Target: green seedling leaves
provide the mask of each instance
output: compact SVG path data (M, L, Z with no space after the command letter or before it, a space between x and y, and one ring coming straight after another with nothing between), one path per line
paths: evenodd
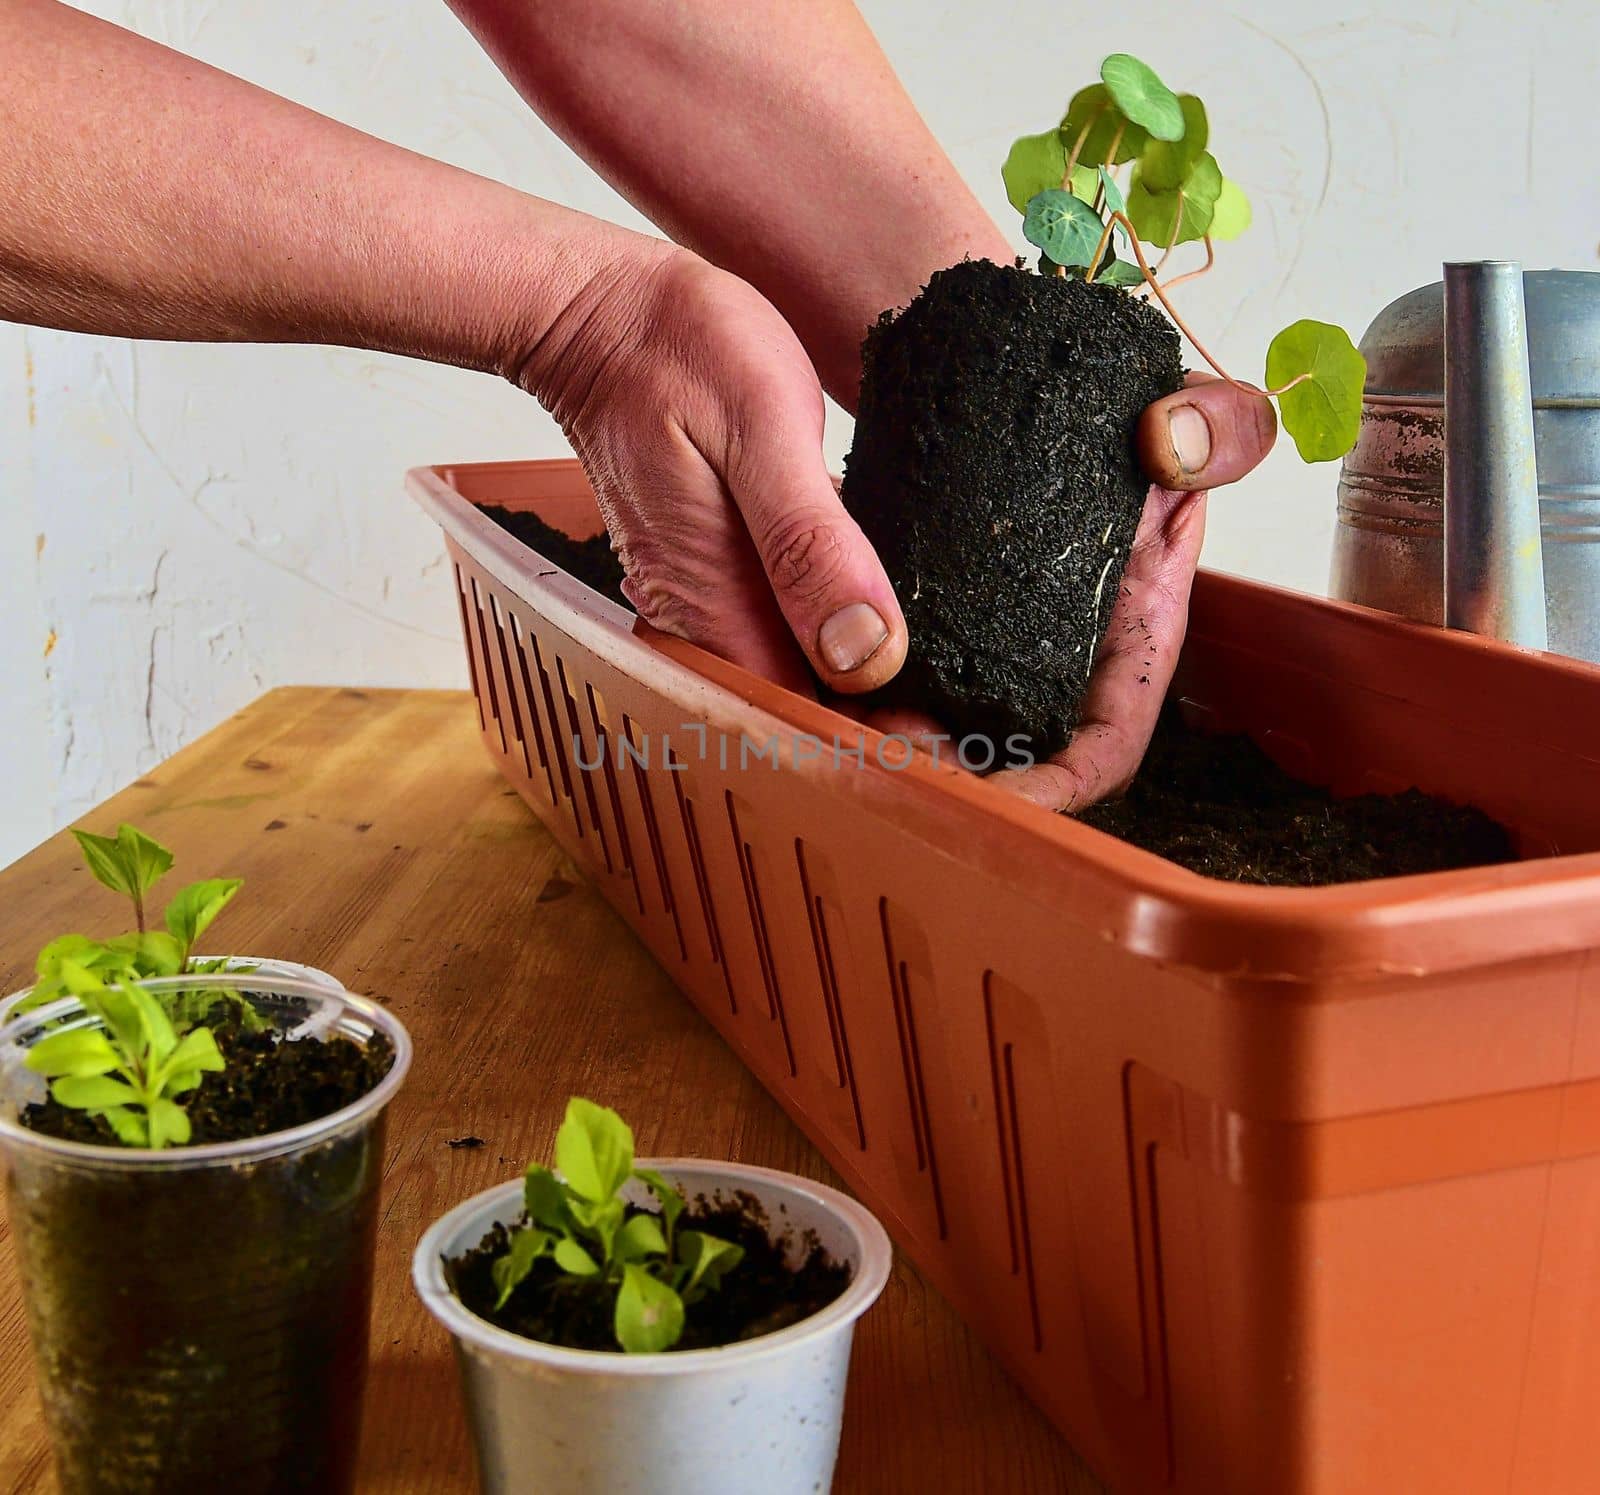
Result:
M571 1099L556 1141L557 1173L539 1164L529 1166L524 1177L525 1220L510 1231L507 1251L491 1265L499 1310L539 1262L547 1257L565 1279L562 1292L602 1293L612 1297L614 1329L622 1349L634 1353L668 1350L682 1334L685 1302L696 1301L715 1289L743 1257L743 1248L697 1231L677 1229L687 1205L681 1190L656 1170L633 1167L634 1135L618 1113L580 1098ZM620 1192L631 1179L643 1184L659 1206L659 1214L630 1207Z
M491 1277L497 1289L496 1310L503 1308L517 1286L525 1279L535 1263L551 1249L553 1238L549 1233L535 1226L528 1225L511 1233L508 1253L491 1263Z
M1082 136L1077 160L1093 165L1118 165L1138 157L1149 138L1145 128L1129 119L1113 100L1110 90L1103 82L1081 90L1074 96L1059 129L1068 155Z
M1185 94L1178 99L1184 122L1183 134L1174 142L1152 137L1139 156L1140 175L1147 188L1156 192L1177 190L1184 183L1195 163L1208 146L1209 128L1204 106L1196 96Z
M1241 188L1233 181L1225 178L1219 195L1215 203L1209 232L1214 240L1230 240L1238 238L1251 225L1252 215L1250 203Z
M1215 160L1209 153L1202 153L1177 191L1152 191L1144 181L1141 169L1136 167L1128 196L1128 216L1142 241L1163 248L1171 243L1184 243L1203 239L1210 228L1215 206L1223 188L1223 178ZM1178 215L1181 202L1181 222Z
M159 1149L172 1145L184 1145L190 1140L191 1126L187 1112L172 1100L162 1097L152 1101L148 1109L147 1118L148 1145L152 1148Z
M59 1104L70 1108L91 1111L134 1105L139 1099L138 1093L128 1083L109 1074L67 1075L53 1081L49 1092Z
M225 1062L210 1030L199 1027L181 1031L158 996L124 980L107 986L96 972L61 954L57 962L60 982L102 1026L66 1029L46 1034L29 1048L25 1060L27 1067L51 1079L50 1095L61 1105L103 1117L123 1145L158 1148L186 1143L192 1134L187 1114L172 1098L195 1088L204 1073L223 1070Z
M683 1301L675 1290L637 1265L629 1264L623 1268L623 1275L615 1306L614 1329L618 1341L628 1353L657 1353L670 1348L681 1336L685 1317Z
M169 933L186 957L200 937L242 887L242 879L215 878L194 883L182 889L166 908L165 920Z
M167 848L130 825L121 824L114 839L75 829L72 832L92 873L104 886L138 900L173 864L173 855Z
M1107 57L1101 67L1101 78L1115 105L1128 120L1146 130L1150 136L1160 141L1174 142L1181 139L1184 131L1184 115L1178 99L1149 66L1128 54L1118 53Z
M1338 459L1352 448L1358 435L1366 366L1364 358L1341 327L1304 319L1279 332L1269 347L1266 364L1267 387L1276 389L1304 375L1306 379L1278 396L1282 420L1303 460L1312 462Z
M637 1262L652 1254L665 1255L668 1249L661 1222L650 1214L636 1214L627 1220L616 1233L613 1249L615 1256L623 1262Z
M682 1293L686 1302L693 1302L719 1286L724 1275L743 1260L743 1248L697 1231L684 1231L680 1236L679 1261L687 1270L687 1276L682 1285Z
M102 1029L80 1028L56 1032L41 1039L29 1048L24 1061L27 1068L47 1077L89 1077L106 1075L118 1067L119 1055Z
M547 1230L564 1234L571 1233L572 1218L567 1206L567 1191L552 1171L536 1163L526 1170L524 1184L524 1206L530 1220Z
M635 1169L635 1176L647 1186L659 1206L666 1234L669 1241L679 1218L686 1207L686 1202L681 1192L655 1169Z
M556 1140L556 1163L571 1189L584 1199L598 1203L612 1197L630 1177L633 1163L634 1148L632 1131L615 1111L575 1096L570 1100Z
M1066 150L1059 129L1040 134L1021 137L1013 143L1001 171L1008 200L1019 213L1025 213L1030 200L1039 193L1050 188L1061 188L1066 174Z
M1074 195L1056 188L1039 193L1030 201L1024 221L1024 236L1057 264L1065 266L1087 266L1102 237L1104 225L1092 207Z
M575 1276L589 1277L599 1273L600 1266L585 1248L575 1238L565 1237L556 1242L553 1251L555 1262L566 1272Z

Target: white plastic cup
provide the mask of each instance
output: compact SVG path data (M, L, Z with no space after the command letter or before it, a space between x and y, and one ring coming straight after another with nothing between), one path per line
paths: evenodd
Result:
M892 1262L891 1242L875 1217L855 1200L825 1185L776 1171L720 1162L671 1159L639 1161L667 1176L691 1199L747 1192L762 1204L775 1231L790 1235L798 1252L809 1233L853 1274L845 1293L818 1313L779 1332L720 1348L647 1354L582 1351L541 1344L497 1327L466 1309L447 1285L442 1262L474 1249L496 1223L512 1224L523 1212L523 1185L518 1179L475 1195L437 1221L420 1240L413 1259L413 1281L426 1306L453 1335L485 1495L812 1495L830 1489L839 1440L854 1324L883 1291ZM624 1193L632 1203L649 1203L641 1186L632 1183Z

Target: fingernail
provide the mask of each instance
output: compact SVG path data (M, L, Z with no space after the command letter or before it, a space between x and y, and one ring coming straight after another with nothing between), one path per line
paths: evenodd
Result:
M1194 405L1179 405L1169 416L1169 439L1180 470L1187 475L1199 472L1208 462L1211 450L1211 431L1205 417Z
M822 623L818 639L819 650L830 668L840 673L849 673L863 665L876 651L888 636L888 628L881 616L870 604L859 602L839 609Z

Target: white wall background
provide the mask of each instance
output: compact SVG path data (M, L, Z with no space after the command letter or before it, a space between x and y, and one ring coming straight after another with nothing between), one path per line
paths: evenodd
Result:
M0 843L1 864L271 686L285 683L464 684L464 671L439 537L398 492L402 469L421 462L563 455L560 432L529 400L485 377L346 350L136 344L0 325ZM1132 8L1045 0L864 0L864 11L932 127L999 221L1012 227L997 168L1013 135L1047 127L1106 52L1132 49L1209 103L1214 153L1254 199L1256 225L1184 303L1240 374L1258 378L1266 344L1279 326L1307 314L1360 330L1389 298L1436 275L1443 258L1510 257L1535 265L1594 266L1600 230L1600 9L1591 0L1355 1L1351 0L1157 0ZM369 131L568 204L637 225L637 218L532 117L438 0L319 0L304 6L217 5L207 0L95 0L88 8ZM1332 524L1334 468L1301 469L1288 447L1213 507L1208 564L1321 590ZM835 457L849 445L843 417L829 431Z

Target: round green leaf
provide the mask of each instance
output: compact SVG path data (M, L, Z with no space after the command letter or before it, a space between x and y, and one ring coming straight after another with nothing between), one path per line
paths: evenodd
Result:
M1301 458L1308 462L1335 460L1353 448L1359 431L1366 362L1342 328L1313 320L1301 320L1280 332L1273 340L1267 353L1266 378L1268 388L1277 388L1306 373L1311 377L1278 397L1283 426L1293 438Z
M1030 200L1045 189L1061 187L1066 173L1066 151L1060 131L1056 129L1040 134L1021 137L1013 143L1002 168L1002 175L1009 203L1020 213L1025 213Z
M1110 91L1101 82L1081 90L1073 97L1060 128L1064 147L1069 154L1083 132L1088 131L1078 153L1078 160L1094 166L1099 164L1118 165L1133 159L1140 153L1148 139L1146 129L1128 119L1113 101ZM1117 141L1115 157L1110 160L1113 140Z
M1240 187L1230 179L1224 179L1221 191L1215 203L1209 232L1212 238L1218 240L1231 240L1240 236L1251 225L1252 213L1250 203Z
M1089 205L1074 195L1056 188L1038 194L1029 202L1024 221L1024 236L1056 264L1066 266L1087 266L1100 241L1105 225Z
M1153 137L1140 154L1139 165L1141 178L1152 191L1172 191L1181 186L1208 143L1209 130L1205 107L1197 97L1187 94L1178 98L1184 121L1182 138L1172 143Z
M1182 138L1185 125L1183 112L1178 99L1149 66L1128 54L1118 53L1106 58L1101 69L1101 77L1115 104L1130 121L1142 127L1158 140L1174 142Z
M1144 181L1142 171L1136 166L1128 195L1128 216L1140 238L1145 242L1163 249L1171 242L1184 243L1202 239L1210 229L1216 203L1222 191L1223 179L1215 160L1209 153L1201 153L1179 190L1154 192ZM1180 202L1182 206L1182 217L1175 241L1173 235Z

